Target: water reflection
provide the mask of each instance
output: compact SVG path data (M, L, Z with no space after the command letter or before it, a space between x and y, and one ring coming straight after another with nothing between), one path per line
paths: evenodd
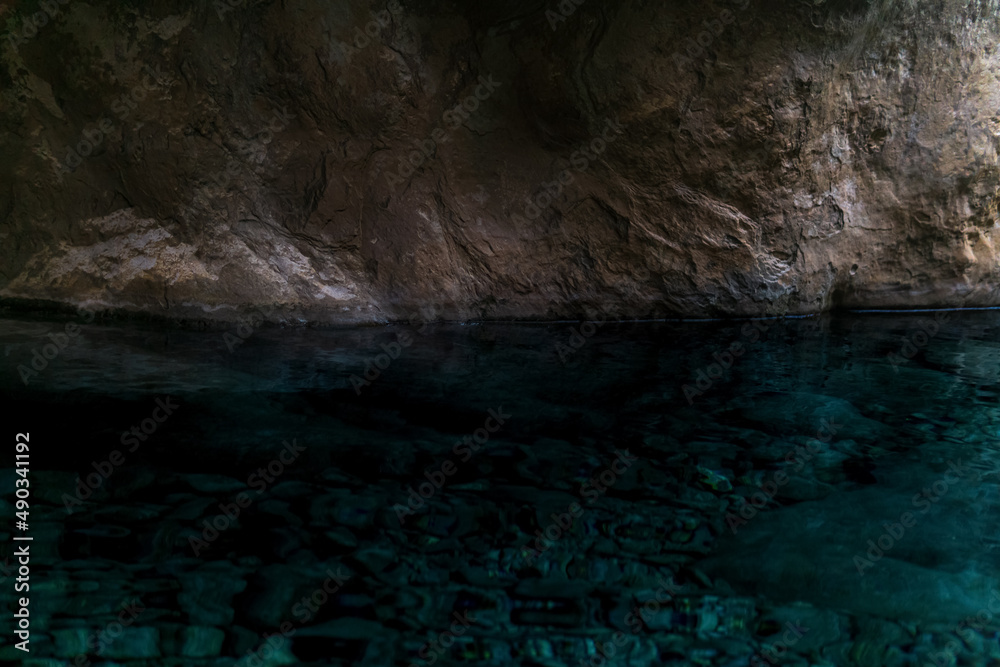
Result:
M33 432L33 563L41 582L32 589L34 653L70 664L79 656L161 664L180 659L185 664L429 664L435 661L500 664L920 664L928 660L1000 658L996 503L998 498L998 314L954 313L931 331L932 315L872 315L765 323L752 337L743 323L605 324L583 337L568 325L449 325L331 330L256 329L238 346L226 345L225 332L165 330L139 325L87 325L25 385L18 371L64 322L2 320L0 330L7 370L1 381L14 429ZM139 611L114 641L96 640L125 608ZM489 411L508 416L484 437ZM178 405L164 420L153 413L165 399ZM21 659L10 643L0 646L0 659ZM1 488L14 489L14 472L6 469ZM14 608L6 581L2 600ZM292 441L303 451L289 460Z

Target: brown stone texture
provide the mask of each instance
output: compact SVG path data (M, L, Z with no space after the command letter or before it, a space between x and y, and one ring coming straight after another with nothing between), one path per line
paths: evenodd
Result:
M50 18L32 1L3 7L0 67L0 295L5 303L44 302L185 319L227 320L252 310L284 322L371 323L405 319L427 303L444 319L545 319L603 314L620 318L750 316L816 312L831 309L1000 305L996 247L1000 91L997 11L991 0L886 2L739 0L716 2L506 0L494 2L319 0L118 3L69 0Z

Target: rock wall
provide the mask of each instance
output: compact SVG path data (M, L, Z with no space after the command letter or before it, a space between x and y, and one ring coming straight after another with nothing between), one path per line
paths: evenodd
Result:
M997 9L991 0L851 1L732 0L713 3L581 0L468 3L422 0L316 2L312 0L124 3L61 0L4 7L0 87L0 290L4 303L68 304L183 319L229 319L252 310L275 322L362 323L406 319L427 303L445 319L500 318L723 316L804 313L839 307L893 308L998 305L996 247L1000 89Z

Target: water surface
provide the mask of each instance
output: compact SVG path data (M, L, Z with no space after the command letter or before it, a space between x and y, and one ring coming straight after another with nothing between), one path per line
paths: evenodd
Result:
M0 320L7 432L31 432L31 664L326 665L422 665L434 662L476 665L855 665L987 664L1000 658L998 527L998 313L965 312L946 315L859 315L785 321L579 325L440 325L329 330L266 328L199 332L132 324L85 324L35 375L21 372L72 320ZM15 470L0 470L5 516L0 555L13 554ZM0 638L0 659L24 661L9 631ZM13 571L2 581L4 605L14 610Z

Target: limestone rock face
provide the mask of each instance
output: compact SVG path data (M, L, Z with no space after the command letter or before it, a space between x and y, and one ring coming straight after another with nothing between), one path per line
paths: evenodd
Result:
M44 13L30 1L0 10L6 24L0 65L0 293L5 302L39 301L187 319L230 319L252 310L273 321L347 323L405 320L422 307L445 319L758 315L813 312L836 307L904 307L999 305L997 233L1000 31L994 0L679 1L508 0L486 3L402 0L160 2L139 4L72 0Z

